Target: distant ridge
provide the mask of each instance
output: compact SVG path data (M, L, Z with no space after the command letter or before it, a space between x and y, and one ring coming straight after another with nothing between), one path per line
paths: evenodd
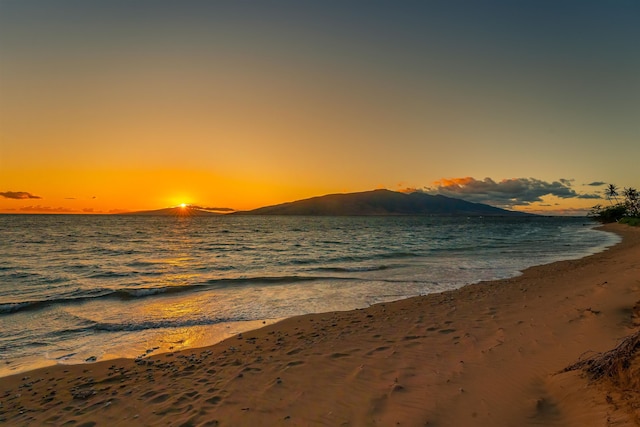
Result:
M532 216L532 214L506 210L484 204L474 203L439 195L431 195L419 192L409 193L403 193L382 189L370 191L342 194L333 194L322 196L245 211L234 212L238 215L273 215L346 216L430 215L498 216Z
M224 214L209 211L194 207L188 206L183 207L166 208L162 209L122 213L116 215L141 216L190 216L218 216Z

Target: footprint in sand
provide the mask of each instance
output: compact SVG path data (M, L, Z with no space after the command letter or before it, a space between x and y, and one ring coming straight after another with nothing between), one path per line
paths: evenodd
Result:
M375 353L376 352L383 351L388 349L391 347L385 346L380 346L382 347L378 347L366 353L366 355L371 355Z
M337 358L348 357L349 355L350 354L340 353L334 353L329 356L329 357L333 359Z
M204 401L207 403L214 405L218 404L222 399L220 396L214 396Z
M171 395L164 393L166 394L162 394L150 400L150 403L155 404L161 403L167 400L170 396Z
M403 340L413 340L421 338L423 338L423 336L415 335L404 336Z

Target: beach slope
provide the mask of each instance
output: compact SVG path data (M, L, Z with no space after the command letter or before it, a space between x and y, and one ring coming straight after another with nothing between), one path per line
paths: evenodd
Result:
M368 309L300 316L234 337L208 348L153 356L136 361L122 359L83 365L50 367L0 379L0 421L9 425L96 425L343 426L488 426L576 426L637 425L638 415L628 394L620 393L610 381L591 382L580 370L563 372L564 368L589 355L613 349L623 338L638 330L637 304L640 299L640 229L611 224L604 229L622 234L623 242L606 251L586 258L530 268L520 277L468 286L458 290L372 306Z

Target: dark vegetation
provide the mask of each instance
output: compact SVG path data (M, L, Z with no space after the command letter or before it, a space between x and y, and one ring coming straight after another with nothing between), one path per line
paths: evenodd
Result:
M624 188L620 195L618 191L618 187L614 184L609 184L606 191L606 195L610 204L609 206L595 205L589 215L590 216L602 223L607 223L618 222L636 226L640 225L640 196L638 191L634 188ZM622 201L617 197L621 195L623 197Z

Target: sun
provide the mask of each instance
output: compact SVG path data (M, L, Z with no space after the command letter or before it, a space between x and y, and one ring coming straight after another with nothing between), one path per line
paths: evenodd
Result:
M185 203L181 203L180 205L180 209L181 208L183 209L187 207L187 204Z

